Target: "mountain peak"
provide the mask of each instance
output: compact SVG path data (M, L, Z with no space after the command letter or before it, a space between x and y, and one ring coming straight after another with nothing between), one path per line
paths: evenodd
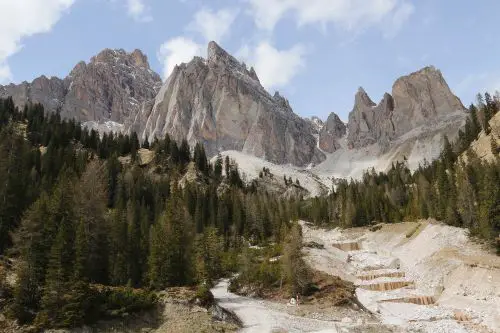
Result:
M150 68L150 67L147 56L140 50L139 49L135 49L130 55L133 60L135 65L139 67L144 67L148 69Z
M216 63L222 62L227 63L232 63L236 64L241 65L238 61L225 50L214 41L210 41L208 45L207 50L207 59L209 62Z
M90 63L103 63L113 65L117 63L121 63L126 65L149 70L150 66L147 57L141 50L137 49L129 53L123 49L112 49L106 48L100 52L95 56L91 58Z
M208 59L209 59L215 56L220 55L228 56L229 54L220 46L214 41L210 41L208 44L207 51Z
M216 41L212 41L208 43L207 54L207 59L208 63L214 66L218 66L227 68L233 71L238 72L252 79L253 81L260 82L256 72L252 66L249 71L246 65L238 60L215 42Z
M342 137L346 134L347 128L346 123L342 122L340 118L336 113L332 112L328 117L327 120L319 133L319 146L322 150L327 152L332 153L339 149L341 146L339 142Z
M241 151L277 163L288 163L303 166L322 161L326 157L318 149L312 126L309 122L294 114L287 99L278 92L272 95L259 83L256 73L227 52L215 42L209 42L207 49L207 59L195 58L190 62L179 66L165 83L154 101L153 107L148 107L146 112L140 112L129 127L139 133L141 138L152 140L163 137L168 133L171 138L177 141L185 139L192 145L203 141L207 156L214 156L219 152L229 150ZM183 75L176 75L178 70Z
M372 107L376 105L372 100L364 89L363 87L359 87L357 92L355 96L355 105L362 105Z
M399 78L393 83L392 94L385 93L380 103L376 105L371 101L365 91L361 88L357 91L355 106L349 117L349 131L348 142L351 147L363 147L377 142L387 148L391 142L410 132L417 127L433 125L443 119L458 119L457 124L460 126L465 116L465 109L458 98L451 91L440 71L431 65Z
M279 93L279 91L275 91L275 93L273 97L276 102L280 105L283 110L294 113L290 105L288 100Z
M431 65L422 68L416 71L404 76L400 77L396 82L408 80L415 81L421 80L422 77L435 79L443 82L445 81L443 76L440 70L435 67Z

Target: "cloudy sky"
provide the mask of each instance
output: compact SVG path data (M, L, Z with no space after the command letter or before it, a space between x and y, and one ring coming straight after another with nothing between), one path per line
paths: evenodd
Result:
M357 88L362 85L375 102L380 100L384 92L390 91L395 78L432 64L442 71L450 86L467 106L478 91L500 89L500 44L497 19L500 8L499 0L468 1L464 0L171 0L0 0L0 83L29 81L40 75L65 77L79 60L87 60L104 48L123 48L129 51L138 48L146 53L154 70L166 77L177 63L189 61L194 55L205 56L207 41L214 40L247 64L254 66L263 85L272 93L277 90L288 97L294 110L302 116L317 115L325 119L330 112L337 112L345 121L351 109Z

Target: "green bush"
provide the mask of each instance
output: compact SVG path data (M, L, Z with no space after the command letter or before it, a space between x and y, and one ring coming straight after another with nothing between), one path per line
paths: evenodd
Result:
M199 284L198 288L196 293L194 302L199 305L205 307L209 307L214 304L215 300L213 295L210 290L208 286L204 284Z
M76 284L55 303L51 308L47 307L37 314L35 324L38 329L55 328L70 328L93 324L100 320L118 318L124 318L130 314L151 309L156 305L157 299L155 294L144 290L136 290L126 287L121 288L99 287L91 287L85 283L81 282Z
M124 288L107 288L100 292L99 298L100 302L100 313L105 315L107 317L122 317L134 312L138 312L151 309L157 304L157 298L154 293L143 290L136 290L126 287Z

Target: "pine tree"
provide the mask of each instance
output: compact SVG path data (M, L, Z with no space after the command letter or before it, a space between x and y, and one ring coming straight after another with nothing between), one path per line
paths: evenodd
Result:
M456 156L451 145L447 136L445 134L444 138L444 142L443 149L441 153L441 158L443 161L446 168L447 169L453 169L454 164L456 157Z
M142 148L146 149L150 149L150 144L147 137L146 137L143 142L142 147Z
M474 224L477 218L475 205L476 199L476 194L471 184L470 179L466 171L466 166L462 161L457 168L456 178L457 180L457 197L456 206L458 207L458 211L465 227L472 228L474 227Z
M214 175L218 181L219 180L220 180L222 176L223 164L223 160L221 155L219 154L218 153L214 167Z
M128 262L128 276L132 286L137 287L140 283L142 279L142 268L141 258L142 254L141 243L141 205L136 201L130 200L127 209L128 224L127 239L128 248L127 252L129 257Z
M133 162L134 161L136 160L138 151L140 147L140 143L138 138L137 133L133 132L131 136L130 137L130 151Z
M193 158L197 168L199 170L206 175L208 175L209 167L205 151L203 145L199 143L198 142L195 146Z
M183 139L179 148L179 163L183 166L187 165L190 162L191 158L190 150L189 145L186 139Z
M121 165L118 159L116 154L113 154L108 160L106 165L108 174L108 187L107 191L108 195L107 204L108 208L114 207L116 200L116 196L118 189L118 176L121 169Z
M24 217L20 228L16 231L15 238L15 245L17 250L21 255L21 264L17 272L18 278L18 282L14 294L14 316L22 323L29 323L34 319L34 315L39 309L42 292L42 287L45 280L45 274L48 261L49 252L52 245L53 236L57 231L56 221L52 217L50 206L50 198L46 193L42 193L40 197L27 212Z
M486 164L484 167L484 172L480 188L479 195L478 231L480 235L486 239L491 239L496 236L497 236L500 231L500 189L498 185L500 182L499 168L493 164Z
M128 245L127 211L125 207L125 203L120 199L111 219L110 234L110 247L108 259L109 263L109 280L114 285L123 285L127 283L129 278L128 271L128 262L129 260Z
M215 227L208 227L197 241L197 273L198 281L211 285L215 280L221 274L222 254L223 249L222 244L222 240L219 236Z
M73 250L74 239L72 227L69 221L62 221L56 236L51 250L47 273L41 305L41 310L38 314L35 322L38 327L64 327L64 314L61 310L64 305L64 299L68 289L70 276L73 266Z
M467 138L469 139L469 143L475 140L481 130L481 125L480 125L477 112L477 109L472 103L470 107L469 107L471 123L471 137Z
M5 250L12 245L10 234L19 224L27 199L28 185L27 181L28 176L24 160L26 154L25 147L22 137L14 133L13 129L10 127L0 133L0 231L0 254L4 253Z
M86 240L88 248L85 250L87 263L84 264L85 270L84 276L90 281L94 283L106 283L108 276L108 260L107 255L108 251L107 236L109 232L105 218L108 197L105 176L106 166L97 162L91 162L82 176L76 188L76 193L74 203L76 218L82 226L84 233L82 237Z
M190 231L191 225L190 226L189 216L180 199L178 191L173 181L173 186L171 191L171 195L167 203L166 209L154 226L150 237L151 241L149 260L149 278L150 284L153 288L160 289L169 286L177 286L190 283L193 279L192 268L192 246L193 238Z
M302 259L302 240L301 229L298 223L294 222L291 227L286 238L284 249L284 253L282 262L284 278L286 282L290 285L292 295L303 294L307 289L311 281L311 274L307 266Z

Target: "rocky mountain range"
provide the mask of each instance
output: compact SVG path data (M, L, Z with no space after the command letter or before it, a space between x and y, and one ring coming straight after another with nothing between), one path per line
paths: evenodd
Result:
M138 49L129 54L123 50L115 50L105 49L87 63L83 62L78 63L66 78L62 79L55 77L48 78L44 76L37 78L31 83L23 82L17 85L13 84L0 87L0 97L12 96L15 103L21 108L27 103L40 103L50 112L59 111L62 117L75 119L82 122L91 121L101 122L110 121L122 123L132 114L136 114L141 107L143 102L154 98L161 86L161 79L159 75L151 70L146 56Z
M137 132L141 140L165 137L167 133L176 140L187 139L190 144L203 142L210 157L222 151L239 151L278 164L292 164L299 167L327 163L334 156L359 156L368 154L372 158L383 156L393 160L412 155L415 160L432 159L439 150L444 134L454 138L464 123L467 114L460 100L451 92L440 71L430 66L395 80L391 94L386 93L376 105L362 87L358 89L347 125L333 112L324 123L318 118L304 119L295 114L287 99L278 93L271 95L263 88L254 69L248 68L214 42L209 42L206 59L197 56L190 63L177 65L163 85L159 76L151 70L146 56L139 49L129 53L122 50L104 50L87 63L80 61L65 79L41 77L30 83L24 82L18 85L0 86L0 97L12 95L16 104L21 107L27 103L42 103L48 111L59 111L63 117L76 119L98 129L100 124L111 122L119 126L104 129Z
M176 140L187 138L189 143L203 142L209 155L213 155L220 151L233 150L241 151L279 164L290 163L301 166L322 161L325 157L317 148L312 126L309 122L296 115L292 110L288 101L277 92L272 97L262 86L253 68L248 69L214 42L208 44L208 56L206 60L196 56L191 62L176 67L161 89L152 107L148 105L137 115L131 125L131 129L139 133L141 138L152 140L156 137L162 137L167 133Z
M373 102L363 88L359 88L355 98L355 105L349 116L348 131L348 143L351 148L358 148L377 143L381 144L385 148L389 147L391 142L419 126L427 124L454 111L466 111L460 100L451 92L440 71L432 67L426 67L416 72L400 78L393 84L392 95L385 93L379 105Z

